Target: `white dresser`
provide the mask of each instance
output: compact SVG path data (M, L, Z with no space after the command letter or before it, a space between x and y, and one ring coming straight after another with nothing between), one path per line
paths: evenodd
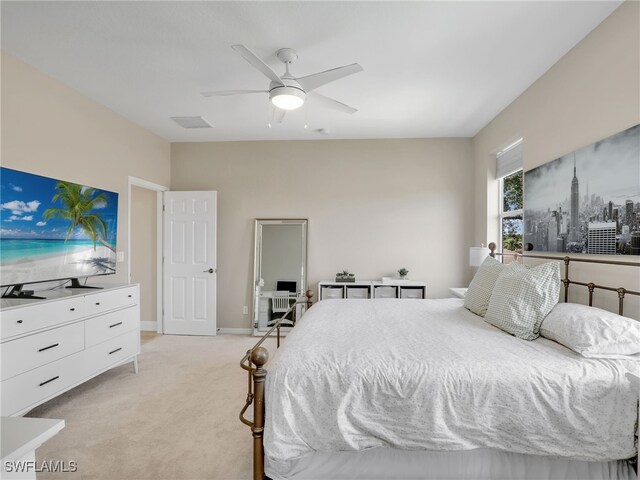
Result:
M1 398L0 411L1 416L14 416L23 414L40 404L115 366L132 360L137 373L137 356L140 351L140 332L139 289L137 285L111 285L99 290L74 289L47 291L45 300L3 299L0 314L0 394Z
M318 299L320 300L341 298L354 299L399 298L404 299L425 299L427 295L427 286L425 282L413 281L394 281L387 282L363 280L364 281L346 282L324 281L319 282L318 289Z

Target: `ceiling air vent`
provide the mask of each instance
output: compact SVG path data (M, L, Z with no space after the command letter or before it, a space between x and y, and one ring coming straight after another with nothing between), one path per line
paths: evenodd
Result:
M212 128L212 125L208 123L205 119L199 116L192 116L190 117L169 117L176 123L186 129Z

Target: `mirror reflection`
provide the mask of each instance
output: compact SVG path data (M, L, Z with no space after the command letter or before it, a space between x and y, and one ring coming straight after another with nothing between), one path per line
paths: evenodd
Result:
M304 293L307 289L306 278L306 241L307 219L257 219L255 227L254 306L254 333L263 332L269 329L277 319L282 318L289 308L299 302L292 313L286 316L283 325L293 326L293 322L302 312L304 305Z

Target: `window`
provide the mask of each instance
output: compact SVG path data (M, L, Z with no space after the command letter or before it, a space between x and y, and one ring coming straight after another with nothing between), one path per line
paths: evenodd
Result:
M496 155L496 170L500 189L499 204L500 237L499 243L502 253L522 253L523 237L523 181L522 158L522 138ZM508 256L503 256L503 262L510 263L514 257Z
M503 253L508 253L513 252L522 253L523 237L523 170L518 171L500 179L500 216L501 227L500 231L501 235L500 243ZM509 257L502 257L505 264L510 262Z

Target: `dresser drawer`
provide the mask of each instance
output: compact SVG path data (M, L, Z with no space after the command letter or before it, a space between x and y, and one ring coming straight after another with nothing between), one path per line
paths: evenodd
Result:
M1 382L1 401L0 412L2 416L9 416L25 410L81 381L85 376L84 350L56 361Z
M16 336L32 332L66 322L81 318L85 315L84 302L83 297L75 297L67 299L37 303L16 308L2 310L1 319L0 339L3 340Z
M139 331L137 329L91 347L85 350L86 358L86 368L88 372L94 373L115 365L130 357L139 353Z
M84 323L80 321L66 326L8 341L0 345L0 356L2 361L1 370L1 380L5 380L79 351L84 348Z
M90 294L85 297L86 311L87 316L95 315L119 308L138 304L138 289L135 285L131 287L123 288Z
M139 327L139 306L133 306L124 309L118 310L99 316L87 319L85 322L85 341L86 347L93 346Z

